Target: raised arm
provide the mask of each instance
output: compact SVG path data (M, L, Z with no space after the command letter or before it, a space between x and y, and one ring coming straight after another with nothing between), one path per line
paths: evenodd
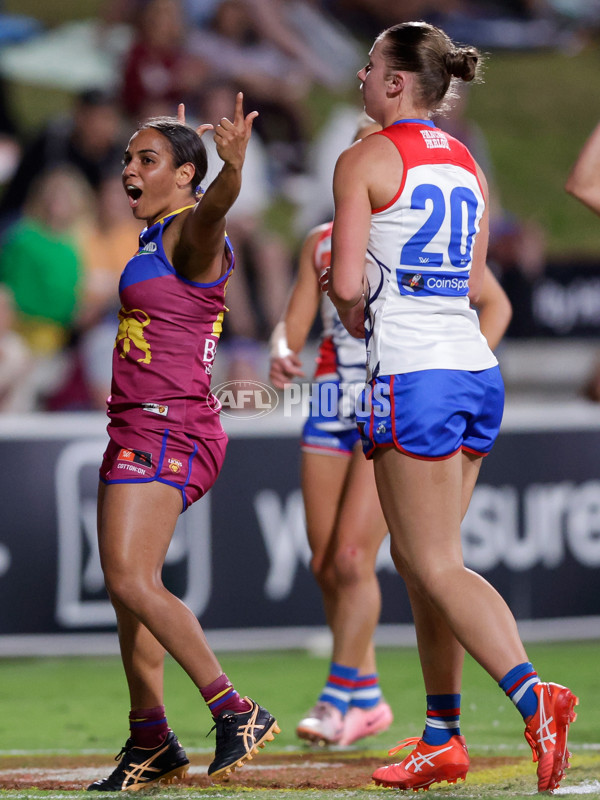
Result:
M600 216L600 122L595 128L584 145L578 157L573 166L565 184L566 191Z
M255 110L244 117L243 104L243 95L240 91L236 97L233 121L223 117L214 128L214 137L217 153L224 163L219 173L208 187L200 201L186 219L181 238L182 267L179 263L178 268L187 278L207 280L218 278L221 272L224 247L225 219L227 213L235 201L241 188L242 169L254 119L259 114ZM212 125L203 125L197 130L200 136ZM179 117L184 113L180 105Z

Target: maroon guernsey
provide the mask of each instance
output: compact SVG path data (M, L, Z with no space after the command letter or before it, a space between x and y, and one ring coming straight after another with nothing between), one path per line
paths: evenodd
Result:
M165 229L175 216L185 209L180 209L141 231L139 250L128 262L121 276L119 287L121 306L119 313L119 326L113 354L113 376L108 412L110 419L109 427L130 426L155 430L184 431L191 436L210 439L222 437L224 432L219 417L220 405L210 390L211 374L226 307L224 301L226 286L234 265L233 250L227 236L224 244L231 254L231 267L217 282L205 283L191 281L178 274L165 255L162 240Z

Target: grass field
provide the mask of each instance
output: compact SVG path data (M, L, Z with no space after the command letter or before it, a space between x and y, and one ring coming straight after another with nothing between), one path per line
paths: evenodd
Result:
M238 795L251 796L258 792L266 800L302 790L311 798L368 797L385 793L369 782L374 767L386 761L387 749L400 739L423 731L424 701L416 651L410 648L380 650L379 665L382 686L396 716L391 730L382 736L365 741L366 749L356 747L312 751L299 744L294 732L299 717L311 706L327 672L327 659L299 651L234 654L222 654L222 665L240 690L259 700L277 716L282 731L253 764L236 773L228 785L215 787L204 776L215 743L212 737L206 738L211 721L193 686L175 663L166 663L166 701L170 722L191 757L193 777L177 788L153 789L153 796L177 798ZM126 738L127 696L118 658L10 658L0 662L0 798L61 797L78 798L80 786L112 769L112 758ZM465 669L461 731L466 735L473 763L467 783L431 791L427 797L519 797L535 794L535 772L519 715L483 670L468 658ZM600 798L600 682L598 678L600 647L597 642L534 645L527 649L542 678L568 684L580 697L579 715L569 737L574 763L559 792ZM62 769L45 790L39 790L39 779L50 767Z

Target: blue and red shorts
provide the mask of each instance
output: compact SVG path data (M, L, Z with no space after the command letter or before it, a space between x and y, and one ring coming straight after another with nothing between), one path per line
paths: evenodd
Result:
M302 434L301 451L325 455L340 456L346 457L352 454L356 445L360 440L360 435L357 427L338 430L326 430L315 425L310 418L305 423Z
M110 438L100 469L100 479L104 484L125 483L144 483L156 481L170 485L182 492L182 511L209 491L218 476L224 461L227 439L226 435L216 439L194 438L180 431L158 431L127 427L114 427L109 425L108 430Z
M357 405L357 421L366 457L371 458L377 447L393 447L415 458L433 460L449 458L460 450L483 456L490 452L499 432L504 406L504 386L499 367L495 366L486 370L474 371L435 369L378 377L367 386Z
M301 443L301 451L325 455L347 457L351 455L356 445L360 440L354 410L356 387L350 384L344 393L344 388L337 379L313 383L309 406L309 413L303 428Z

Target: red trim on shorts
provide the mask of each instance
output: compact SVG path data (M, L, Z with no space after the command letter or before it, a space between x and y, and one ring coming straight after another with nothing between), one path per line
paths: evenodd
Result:
M480 457L484 457L488 456L490 451L488 451L484 452L473 449L463 445L461 449L466 452L473 454Z
M452 457L462 449L460 447L451 453L443 456L435 457L424 456L413 453L402 446L397 439L396 429L395 406L394 385L393 387L395 375L390 375L390 395L391 413L392 435L394 446L401 452L412 458L425 461L439 461L446 460Z

